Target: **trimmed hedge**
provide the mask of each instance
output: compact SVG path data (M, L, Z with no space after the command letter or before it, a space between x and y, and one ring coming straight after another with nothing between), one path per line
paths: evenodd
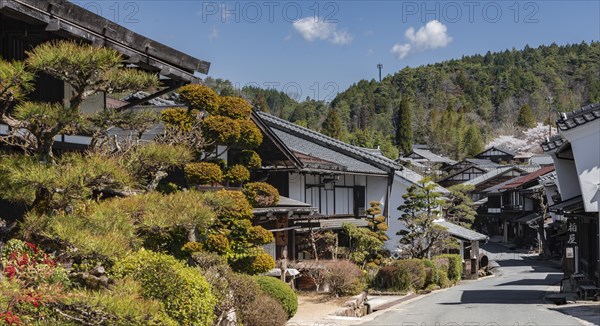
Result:
M200 162L187 164L184 169L185 176L188 183L193 184L203 185L220 183L223 179L223 174L221 169L216 163Z
M449 280L454 283L461 280L463 268L462 264L462 260L459 254L445 254L439 255L434 257L434 260L438 259L447 259L448 261L447 275Z
M211 288L205 277L196 270L185 265L171 256L144 250L140 250L136 253L118 261L113 270L114 274L118 277L130 276L140 283L144 297L159 300L164 307L166 312L171 318L184 325L211 325L215 317L213 310L218 301L211 292Z
M278 190L270 184L263 182L251 182L253 183L248 183L244 186L242 191L252 206L253 207L270 207L275 205L279 202L280 196Z
M255 276L255 280L256 279L262 291L278 301L286 312L289 318L293 317L297 310L298 304L297 297L295 293L287 284L276 278L268 276Z
M413 290L417 291L422 289L426 285L427 273L424 261L419 259L407 259L397 261L392 265L381 268L375 278L374 284L377 288L399 291L404 291Z

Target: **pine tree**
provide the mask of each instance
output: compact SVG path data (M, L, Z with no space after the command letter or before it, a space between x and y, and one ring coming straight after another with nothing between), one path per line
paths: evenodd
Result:
M338 139L342 139L342 128L341 121L338 115L336 109L330 109L326 118L322 125L321 133L330 137Z
M521 107L521 108L518 115L517 122L518 125L525 128L532 128L536 126L536 120L533 114L531 107L527 104L526 104Z
M412 143L413 137L410 106L409 103L408 98L405 94L402 98L399 109L398 108L396 119L396 143L402 155L408 154L412 149Z
M400 241L400 246L410 258L422 258L429 257L434 245L445 236L447 230L433 222L441 215L440 209L445 202L441 199L441 194L435 191L436 184L425 178L419 182L419 186L414 185L408 188L408 192L403 195L404 203L397 208L403 213L399 219L403 224L405 228L397 233L403 237Z
M470 193L476 188L472 185L457 184L448 188L452 195L452 200L448 203L447 212L447 218L450 222L470 229L476 217L476 212L473 206L473 202Z

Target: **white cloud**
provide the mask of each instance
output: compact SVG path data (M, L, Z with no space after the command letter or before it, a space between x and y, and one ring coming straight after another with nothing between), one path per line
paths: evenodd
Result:
M412 52L416 52L445 47L452 41L452 37L448 35L446 26L437 20L433 20L428 22L425 26L420 27L417 31L412 27L407 29L404 35L409 42L404 44L398 43L392 47L391 52L396 55L398 59L402 59Z
M306 17L293 22L293 26L300 35L307 41L311 42L317 40L326 40L334 44L340 45L344 45L348 44L352 41L353 37L347 30L338 30L336 23L327 22L323 19L319 17Z
M392 47L391 52L394 54L400 59L402 59L408 55L412 49L412 48L411 44L396 44Z

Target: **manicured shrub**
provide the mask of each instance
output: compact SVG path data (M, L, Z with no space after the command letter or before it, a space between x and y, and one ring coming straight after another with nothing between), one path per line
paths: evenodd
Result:
M212 114L214 112L218 109L219 105L219 96L211 89L203 85L197 84L190 84L180 88L178 92L182 100L190 109L195 110L206 111Z
M230 245L229 241L226 236L219 234L212 234L207 237L206 242L206 249L209 251L222 255L226 254L229 250Z
M197 162L195 163L190 163L185 166L184 171L187 182L191 184L206 185L215 184L221 182L223 179L223 175L221 170L219 166L213 163L203 162Z
M238 120L239 127L240 132L239 145L245 147L250 148L254 148L258 147L262 143L263 139L262 133L251 119L247 119L245 120Z
M404 291L413 290L417 291L423 288L425 284L427 275L424 262L418 259L407 259L394 262L394 264L381 268L375 278L375 283L376 287L383 289L397 291Z
M210 286L205 277L192 268L184 266L181 262L168 255L141 250L117 262L113 270L114 274L118 277L130 276L140 283L144 297L159 300L170 317L181 324L190 325L210 325L214 319L213 308L217 302L210 290Z
M241 165L237 164L229 168L225 177L226 180L230 182L237 183L242 183L248 181L250 178L250 171L245 167Z
M240 316L244 325L249 326L283 326L287 324L288 316L277 300L265 294L259 294L255 299L254 303L249 310L240 312Z
M252 234L253 238L251 242L256 245L262 245L267 244L273 242L274 238L274 237L272 232L267 230L261 226L253 226L252 229Z
M335 261L330 261L327 263L325 275L325 284L329 284L329 289L332 294L336 296L353 295L357 294L364 290L366 286L362 271L356 264L348 260L339 260Z
M289 318L293 317L297 310L298 304L297 297L294 291L287 284L280 280L276 278L268 276L256 276L255 278L263 292L277 300L285 310Z
M251 170L260 168L262 165L262 161L259 155L253 150L242 150L239 155L235 157L233 162L236 164L240 164Z
M200 111L194 110L190 111L190 110L182 108L169 108L161 111L161 120L168 126L174 127L183 131L191 131L197 120L197 116Z
M245 100L239 97L227 96L223 96L225 97L220 97L218 109L211 114L226 116L235 119L243 119L248 118L252 111L251 105Z
M251 267L251 274L257 274L266 272L274 268L275 266L275 262L274 258L270 255L264 252L254 255Z
M242 191L250 203L254 207L269 207L273 206L277 204L279 200L279 194L276 188L269 184L262 182L252 182L254 183L249 183L244 186Z
M219 220L232 220L251 219L253 216L253 210L245 195L241 191L222 190L215 192L207 192L204 196L204 202L214 210Z
M448 261L447 275L449 280L453 283L457 282L461 280L463 268L462 264L462 260L459 254L445 254L439 255L434 257L434 260L442 258L443 259L447 259Z
M240 140L241 126L239 120L235 120L224 116L209 116L204 119L201 126L204 137L210 141L219 144L232 144L236 143Z

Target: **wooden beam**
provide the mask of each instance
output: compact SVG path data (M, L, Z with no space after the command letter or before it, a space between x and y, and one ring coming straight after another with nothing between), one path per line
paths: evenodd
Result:
M183 85L181 84L177 84L179 85L174 85L166 88L160 91L138 100L136 100L120 107L115 110L120 111L121 111L129 109L142 104L148 101L161 96L177 89L181 87Z

